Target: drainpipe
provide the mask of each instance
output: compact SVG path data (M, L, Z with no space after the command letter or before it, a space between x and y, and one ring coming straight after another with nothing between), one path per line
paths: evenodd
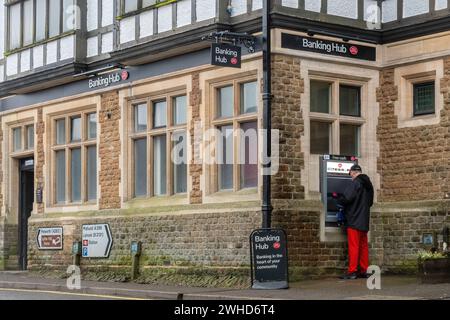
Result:
M271 156L271 101L272 97L271 88L271 54L270 13L271 5L270 0L263 0L262 23L263 59L263 92L262 96L263 102L263 128L266 136L264 148L266 148L264 153L269 160ZM271 228L271 215L273 209L271 203L271 177L268 173L271 163L270 161L268 164L262 164L266 175L263 175L263 188L262 211L262 228Z

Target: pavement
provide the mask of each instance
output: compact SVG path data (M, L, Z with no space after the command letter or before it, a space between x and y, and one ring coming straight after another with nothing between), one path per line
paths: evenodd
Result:
M399 276L381 275L381 289L368 290L366 279L348 280L341 280L333 277L319 280L309 280L291 283L289 289L279 290L266 290L211 288L154 285L150 284L85 281L81 280L81 288L72 290L68 288L66 279L48 279L28 272L4 271L0 274L0 299L19 299L24 300L40 298L38 293L44 294L44 299L56 296L68 299L135 299L180 300L450 300L450 283L442 284L421 284L417 277L407 276Z

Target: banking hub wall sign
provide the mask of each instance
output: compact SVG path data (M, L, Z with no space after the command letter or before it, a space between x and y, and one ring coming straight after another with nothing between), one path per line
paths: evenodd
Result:
M107 87L113 84L123 81L127 80L129 77L129 72L125 70L123 70L118 72L102 75L97 77L89 80L88 84L90 89L101 87Z
M317 53L338 56L370 61L376 61L376 48L374 47L353 44L342 42L333 41L309 37L282 33L282 48L313 52Z

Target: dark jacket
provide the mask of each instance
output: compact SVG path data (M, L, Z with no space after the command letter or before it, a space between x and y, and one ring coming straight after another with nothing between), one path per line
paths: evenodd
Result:
M362 231L369 231L370 208L373 204L374 191L373 186L368 176L364 174L360 174L346 189L343 194L339 195L337 202L345 207L345 215L347 222L346 226L355 229Z

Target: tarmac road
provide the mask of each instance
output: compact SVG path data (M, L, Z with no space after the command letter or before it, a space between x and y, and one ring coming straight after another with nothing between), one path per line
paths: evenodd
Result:
M145 300L134 298L91 294L75 293L61 292L40 290L20 289L0 288L0 300Z

